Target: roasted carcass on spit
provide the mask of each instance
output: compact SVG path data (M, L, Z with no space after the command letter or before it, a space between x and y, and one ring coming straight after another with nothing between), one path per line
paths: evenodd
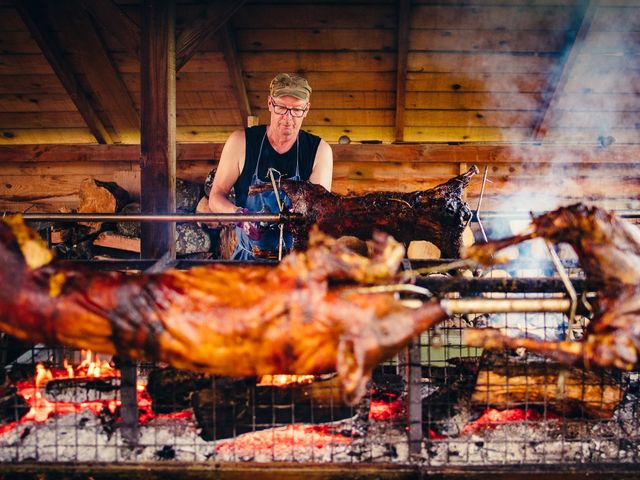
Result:
M403 246L385 234L375 235L375 253L371 259L357 255L317 230L311 234L308 251L292 253L276 266L211 264L186 270L168 270L162 273L135 275L64 266L57 263L39 237L17 217L6 217L0 224L0 330L33 343L58 344L128 357L166 362L178 368L234 377L280 374L320 374L337 371L347 400L353 402L359 399L374 366L398 352L411 338L447 315L437 302L430 302L414 309L405 306L390 293L367 294L357 291L363 284L388 281L393 277L404 254Z
M392 235L395 239L405 243L415 240L428 240L440 249L443 257L459 258L463 231L471 216L471 212L462 195L472 176L480 171L474 165L467 172L431 189L407 193L380 191L359 195L340 195L328 191L322 186L302 181L281 180L278 185L291 201L290 212L302 214L304 221L291 225L295 250L303 250L306 246L309 229L316 223L322 231L334 237L349 235L365 240L372 238L373 232L380 230ZM250 186L249 195L255 194L274 189L270 183Z
M597 293L593 316L582 340L577 342L569 341L554 342L540 341L530 338L511 338L494 329L470 329L465 332L465 341L468 345L494 349L524 347L532 351L539 352L568 363L581 363L587 366L593 364L605 367L614 366L623 369L634 369L640 367L640 231L637 227L607 211L594 207L590 208L582 204L576 204L541 215L532 221L532 232L482 244L477 244L469 248L465 256L487 264L494 262L496 252L505 247L536 237L544 238L556 243L565 242L571 245L578 255L581 266L588 278L602 286Z

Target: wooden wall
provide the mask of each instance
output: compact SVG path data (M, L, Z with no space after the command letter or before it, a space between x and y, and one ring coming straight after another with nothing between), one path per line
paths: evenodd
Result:
M636 0L469 0L412 0L408 31L406 79L397 86L399 3L394 0L325 0L314 2L299 0L250 0L231 18L229 35L236 47L237 63L253 114L267 121L266 96L270 79L280 71L303 72L313 86L312 107L304 127L333 143L344 134L355 140L395 141L396 90L404 87L404 142L498 142L599 143L607 137L624 144L640 144L638 78L640 3ZM14 0L0 0L0 144L96 143L93 136L14 7ZM137 144L137 132L128 131L120 118L123 109L116 99L129 96L128 110L140 111L140 67L135 55L123 45L122 32L114 32L99 22L81 35L66 14L59 14L56 39L78 82L117 143ZM219 36L212 36L177 74L177 137L179 142L220 142L243 123ZM99 69L94 62L82 62L89 41L96 43L96 37L105 44L102 52L124 85L124 96L108 95L110 83L101 81L107 68ZM177 11L177 31L201 16L207 1L179 0ZM136 0L117 0L120 9L139 24L140 8ZM536 133L552 102L552 108L542 137ZM75 19L81 27L84 19Z
M539 210L579 201L584 201L613 209L640 209L640 179L636 159L640 157L640 147L614 145L607 148L588 148L576 146L508 145L353 145L334 145L334 191L343 194L380 190L395 191L412 191L430 188L454 176L475 164L482 170L488 165L488 176L483 202L483 210ZM0 146L0 211L56 212L77 207L79 186L84 177L116 182L135 196L139 195L139 147L114 145L86 146L49 145L45 146ZM222 144L178 144L178 178L202 182L219 157ZM474 178L467 191L469 203L474 209L477 204L482 182L482 173Z

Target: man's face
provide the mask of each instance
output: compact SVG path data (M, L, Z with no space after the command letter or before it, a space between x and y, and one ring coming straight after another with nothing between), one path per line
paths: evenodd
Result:
M283 96L279 97L269 97L268 105L271 116L270 125L278 131L282 136L297 136L302 124L303 119L306 117L309 107L309 102L290 96Z

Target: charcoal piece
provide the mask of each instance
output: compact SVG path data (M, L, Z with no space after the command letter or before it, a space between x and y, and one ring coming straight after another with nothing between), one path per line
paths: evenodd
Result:
M30 409L30 407L22 395L18 394L16 387L0 387L0 425L11 423L17 421L25 415Z
M232 437L240 434L293 423L324 423L352 417L356 411L343 402L337 376L326 380L317 380L309 384L292 384L285 386L257 385L255 379L247 378L241 379L215 378L211 388L195 392L192 397L192 405L198 426L202 429L200 434L206 441Z
M176 212L184 214L193 213L203 193L203 188L201 184L180 179L176 179Z
M49 380L44 387L44 393L47 398L52 401L63 402L86 402L104 400L115 400L119 398L120 382L120 377L100 377L98 378L86 377L64 378Z
M203 374L180 370L168 367L170 368L155 368L149 372L147 382L147 391L152 400L152 409L154 413L171 413L184 410L191 407L191 394L200 389L211 387L211 377Z

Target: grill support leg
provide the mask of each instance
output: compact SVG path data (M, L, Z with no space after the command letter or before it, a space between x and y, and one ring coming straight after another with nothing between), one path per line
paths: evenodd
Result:
M402 372L407 383L406 408L407 415L409 452L411 456L417 456L421 454L422 436L422 415L421 392L421 376L422 378L420 345L418 339L414 339L401 354Z
M122 427L121 431L124 442L131 446L137 445L138 439L138 413L137 390L137 369L135 360L123 359L121 366L121 397L122 403L121 407L122 419Z

